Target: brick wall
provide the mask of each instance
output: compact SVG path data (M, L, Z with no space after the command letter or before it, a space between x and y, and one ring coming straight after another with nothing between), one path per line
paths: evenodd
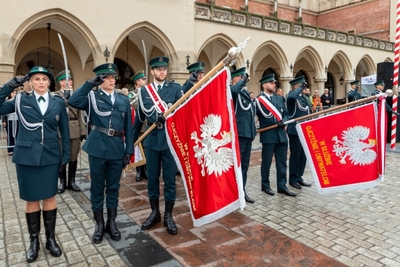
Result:
M373 34L367 34L364 36L384 40L389 40L389 34L390 24L389 20L390 16L390 1L386 0L384 1L375 1L349 6L345 9L338 9L337 11L333 11L320 14L317 21L318 26L332 29L342 31L356 30L356 34L361 34L371 32L375 32L383 30L384 31Z
M389 41L390 27L390 0L376 0L374 1L357 3L318 14L314 12L306 12L303 8L302 17L302 23L344 32L352 30L356 30L356 34L366 34L363 36ZM255 13L265 16L271 16L270 12L273 12L273 2L265 3L248 0L248 12ZM298 17L298 9L278 4L278 18L289 21L295 21L295 17ZM236 10L241 10L241 7L245 5L245 0L214 0L216 6L226 6ZM196 2L203 3L208 3L208 0L196 0Z

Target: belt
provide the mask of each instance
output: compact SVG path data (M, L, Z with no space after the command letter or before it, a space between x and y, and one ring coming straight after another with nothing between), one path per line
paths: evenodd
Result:
M106 135L111 136L121 137L125 134L122 132L114 131L116 130L112 129L100 127L93 125L92 127L92 131L93 130L103 133L108 134Z
M70 117L69 119L70 121L77 120L79 119L76 117Z

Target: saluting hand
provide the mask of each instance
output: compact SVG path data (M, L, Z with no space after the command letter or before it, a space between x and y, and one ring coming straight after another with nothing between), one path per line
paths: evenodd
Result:
M197 71L193 71L190 75L189 80L188 78L189 82L193 83L193 84L197 82L198 76L198 75Z
M6 87L7 86L14 89L15 88L16 88L23 85L23 83L27 81L28 79L29 81L29 76L27 73L25 76L21 77L16 77L12 78L9 82L6 83Z
M95 86L101 85L104 81L104 79L109 75L107 74L100 74L96 76L87 82L91 83L94 87Z

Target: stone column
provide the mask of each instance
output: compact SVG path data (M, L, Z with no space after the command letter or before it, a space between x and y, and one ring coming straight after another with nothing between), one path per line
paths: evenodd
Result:
M293 78L294 77L280 77L280 81L281 81L280 87L282 88L283 92L283 96L285 96L291 91L291 87L289 83Z
M2 85L7 82L12 78L15 76L14 69L15 64L4 62L2 63L0 63L0 85Z
M322 95L324 92L325 87L324 85L327 80L326 78L318 78L314 79L314 81L315 85L316 83L316 87L320 95Z

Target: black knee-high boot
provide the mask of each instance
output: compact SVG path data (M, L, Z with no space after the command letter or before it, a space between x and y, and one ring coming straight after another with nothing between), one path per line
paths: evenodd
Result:
M58 257L62 255L62 253L61 249L57 243L55 239L55 229L57 213L57 209L53 209L55 210L51 210L47 211L43 210L43 217L46 234L46 249L49 250L51 255L55 257Z
M69 189L78 192L82 190L76 185L75 180L77 165L77 161L72 162L70 161L68 165L68 178L67 189Z
M65 191L66 187L66 170L64 169L60 174L60 183L58 189L58 193L61 194Z
M40 246L39 238L40 230L40 224L41 210L38 210L40 211L25 214L27 223L28 231L30 235L30 245L29 249L26 254L26 260L27 262L31 262L35 261L38 257L38 253Z

